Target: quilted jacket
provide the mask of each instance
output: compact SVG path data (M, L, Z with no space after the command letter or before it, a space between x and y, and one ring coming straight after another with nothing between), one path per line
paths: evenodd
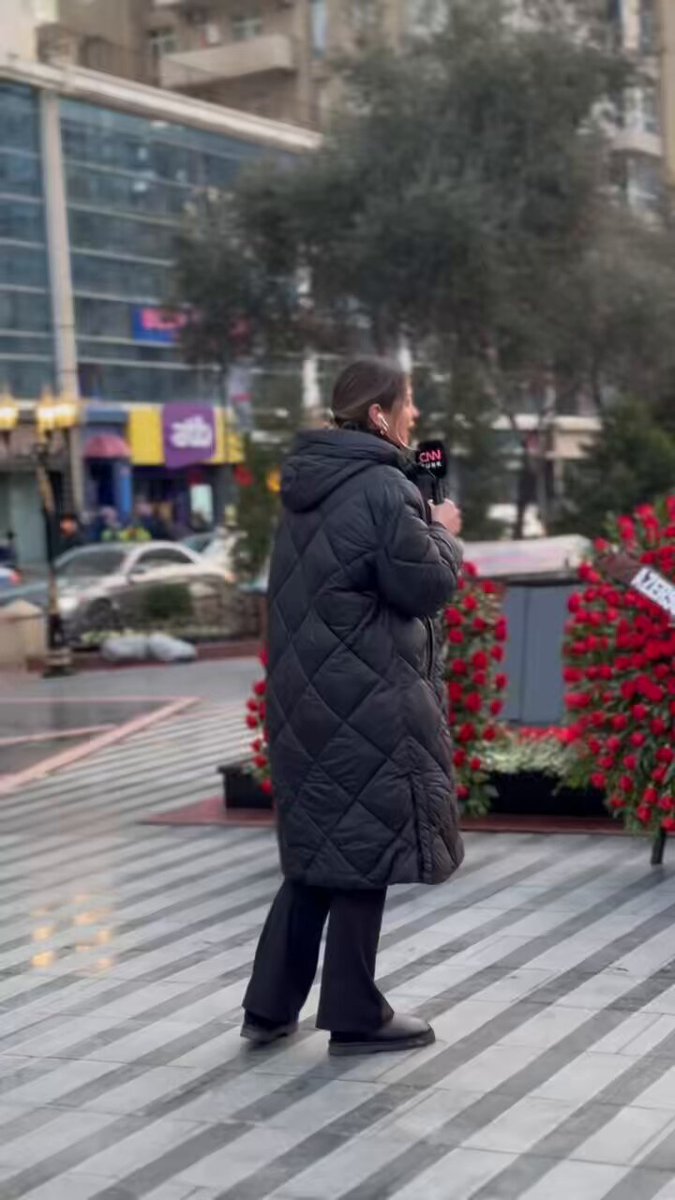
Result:
M433 619L454 593L461 561L461 547L439 526L429 526L419 489L405 475L406 460L394 447L372 435L355 431L326 430L301 433L282 477L283 511L270 567L269 612L268 730L283 874L290 880L337 889L380 888L390 884L444 882L460 864L463 856L452 775L452 752L435 657Z

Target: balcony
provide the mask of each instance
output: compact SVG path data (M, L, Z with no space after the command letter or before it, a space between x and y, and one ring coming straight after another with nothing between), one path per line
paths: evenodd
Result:
M193 50L163 55L159 63L159 78L160 86L171 89L207 87L215 83L270 73L293 73L296 69L295 49L291 37L275 34Z

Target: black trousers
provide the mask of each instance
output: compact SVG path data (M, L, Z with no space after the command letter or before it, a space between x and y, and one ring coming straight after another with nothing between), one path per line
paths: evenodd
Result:
M328 928L316 1027L336 1033L360 1033L374 1030L394 1014L376 986L374 978L376 957L387 890L335 891L286 881L275 898L259 940L252 976L244 1000L244 1008L254 1016L282 1025L296 1019L307 998L316 974L323 928L328 918Z

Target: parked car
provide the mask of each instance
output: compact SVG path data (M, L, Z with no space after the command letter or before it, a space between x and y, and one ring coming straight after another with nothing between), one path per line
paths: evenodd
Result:
M219 527L212 531L192 534L185 538L181 544L202 555L208 562L216 565L226 572L233 582L236 578L236 572L235 553L237 544L241 536L240 531Z
M17 588L21 581L19 573L12 567L0 565L0 593L3 593L11 599L15 599Z
M228 575L217 563L210 564L201 556L186 546L168 542L149 542L138 544L113 543L75 549L61 556L56 563L59 608L71 638L76 642L87 629L110 630L130 624L142 605L143 592L158 585L183 584L188 590L194 611L200 611L202 620L217 620L222 614L225 600L232 592ZM48 589L46 580L11 590L11 599L24 598L45 609L48 603ZM6 602L6 596L2 594L0 604Z

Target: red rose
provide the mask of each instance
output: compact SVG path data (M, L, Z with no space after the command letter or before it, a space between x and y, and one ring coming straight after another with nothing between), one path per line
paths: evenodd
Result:
M259 727L259 722L257 718L252 715L247 715L246 721L248 728L254 730Z
M502 662L504 657L504 651L501 645L495 645L491 651L491 655L492 659L496 662Z
M591 775L591 780L592 786L600 790L605 788L607 780L605 773L598 772Z
M464 610L469 613L475 612L478 607L478 602L475 596L468 594L463 601Z
M642 721L646 720L649 715L648 709L642 704L635 704L632 709L632 714L635 720Z
M652 787L648 787L645 791L643 799L643 802L648 805L655 805L657 801L658 797L656 790Z
M498 674L495 678L495 686L497 690L502 690L506 688L508 683L508 677L504 674Z
M648 824L651 819L651 810L642 804L636 811L637 819L643 824Z
M466 751L458 747L454 752L453 758L454 764L457 768L461 768L465 764L467 757Z
M625 808L625 799L619 796L615 796L610 798L608 802L610 807L615 810L620 810Z
M465 707L470 712L476 714L482 709L482 701L481 696L477 693L472 693L465 699Z
M259 770L265 769L268 765L268 760L266 756L261 754L256 756L254 760L255 765Z
M483 618L478 616L473 620L472 627L473 631L480 634L484 633L488 628L488 622Z
M460 802L466 800L469 796L469 789L464 785L459 785L457 788L457 797Z
M461 675L467 675L468 669L466 661L462 659L454 659L451 665L451 669L454 674Z
M259 713L259 705L257 701L253 699L249 699L247 702L247 708L250 713Z
M461 625L463 621L462 613L456 607L452 607L446 610L445 617L446 621L449 626L454 626Z
M658 805L659 809L663 811L670 812L675 810L675 801L671 797L665 796L660 801Z
M479 651L473 655L471 662L474 669L479 670L486 670L489 664L489 660L487 654L483 651Z
M470 723L466 723L462 725L457 733L457 741L466 743L472 741L476 735L476 728Z
M658 751L656 757L659 762L667 764L671 763L675 757L675 754L669 746L663 746Z
M452 628L449 633L448 638L450 642L455 645L463 645L465 640L462 630L459 628Z
M482 688L486 687L487 683L487 674L482 671L474 673L474 685L478 688Z
M638 763L637 758L633 755L627 755L624 759L624 766L626 770L633 771L637 770Z
M628 717L624 714L617 714L612 719L612 724L613 728L619 731L626 729L629 723Z
M495 626L495 636L498 641L506 641L508 630L507 622L505 617L500 617Z
M656 736L661 736L666 733L668 727L665 721L662 718L658 717L651 721L651 731Z
M496 584L490 580L485 580L480 585L482 590L485 595L490 595L492 596L498 594L498 588Z
M489 706L490 712L493 716L498 716L504 708L502 700L493 700Z
M451 701L453 705L457 705L461 703L463 698L463 693L461 684L455 682L451 682L448 689L450 701Z
M623 792L630 792L633 790L634 782L631 777L626 775L622 775L619 780L619 786Z
M254 740L251 747L254 753L260 753L263 748L263 744L262 740L258 738L258 739Z
M265 779L261 781L260 786L264 794L269 795L273 795L273 785L271 779Z
M630 741L632 745L638 748L642 747L645 743L646 739L646 735L641 732L636 732L631 735Z
M260 681L255 684L253 691L255 695L259 697L264 697L266 693L266 681Z
M482 760L477 756L473 756L471 759L469 764L470 768L473 772L479 772L482 768Z
M483 737L486 742L491 742L495 740L497 735L496 729L492 726L488 726L484 732Z
M675 818L670 817L662 820L662 829L667 833L671 833L675 832Z

